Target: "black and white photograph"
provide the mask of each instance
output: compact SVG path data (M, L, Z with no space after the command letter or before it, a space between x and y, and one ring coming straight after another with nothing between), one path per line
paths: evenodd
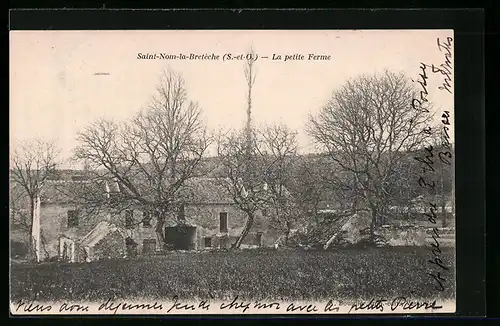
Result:
M10 310L13 315L61 315L350 314L439 314L456 312L454 111L454 30L136 30L10 31L10 163L9 168Z

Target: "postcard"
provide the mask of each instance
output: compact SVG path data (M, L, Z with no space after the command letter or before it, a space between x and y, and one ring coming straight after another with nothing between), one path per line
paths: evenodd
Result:
M66 31L10 31L10 310L13 315L75 315L336 314L427 314L454 313L456 307L454 129L454 30L84 30Z

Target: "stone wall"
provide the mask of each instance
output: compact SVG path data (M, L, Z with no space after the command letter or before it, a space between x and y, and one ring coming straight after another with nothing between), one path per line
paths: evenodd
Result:
M139 255L143 253L144 242L156 241L156 250L161 250L161 245L157 239L155 230L156 222L153 216L148 227L138 222L142 220L142 211L137 209L133 211L134 220L138 223L132 228L126 228L125 213L110 216L105 214L97 215L87 215L81 211L79 218L79 223L77 227L68 227L68 211L74 209L72 205L56 204L42 204L41 211L42 258L47 259L59 256L59 238L63 236L76 240L84 236L94 228L98 222L107 219L121 229L124 236L131 237L137 244L137 251ZM196 238L195 249L200 250L206 249L206 242L210 242L210 248L228 247L237 239L245 224L247 216L236 205L228 204L213 204L209 205L188 205L184 208L187 223L196 227ZM376 232L380 237L384 238L388 246L420 246L429 245L432 241L432 228L424 226L400 226L392 225L379 228ZM255 246L259 245L271 247L281 234L269 227L268 219L258 212L255 217L253 226L241 247ZM454 229L438 228L441 246L454 246ZM121 257L124 244L116 234L110 236L109 242L105 246L115 246L119 256ZM227 213L227 233L220 230L220 213ZM175 225L175 219L170 218L165 225ZM98 246L104 246L104 242Z
M247 215L235 205L229 204L213 204L209 205L188 205L185 209L186 218L189 223L197 226L197 249L205 249L205 238L211 238L211 247L219 247L222 241L227 246L235 241L242 231L246 222ZM267 219L258 211L255 216L253 225L243 243L243 245L256 245L259 236L260 237L262 246L272 246L277 237L268 227ZM227 234L220 231L220 213L227 213Z
M94 228L100 220L108 220L121 229L125 235L132 238L137 244L137 253L142 255L144 242L156 240L156 251L161 249L155 231L156 219L152 216L149 227L140 222L143 218L141 209L132 210L135 223L132 228L127 228L125 213L110 215L106 214L94 215L88 215L84 211L80 211L78 227L68 227L68 211L75 209L72 205L60 204L42 204L41 211L41 233L43 240L42 256L55 257L59 256L59 238L63 236L76 240L84 236ZM211 248L218 247L224 242L226 248L236 240L245 225L247 216L236 205L228 204L207 204L203 205L186 205L185 210L186 222L197 227L195 248L200 250L205 248L205 238L211 238ZM269 228L267 219L258 212L255 216L253 225L248 235L243 242L242 247L259 245L259 239L262 246L273 246L279 234ZM220 213L227 213L227 233L221 232L220 227ZM175 220L172 216L166 221L166 226L175 225ZM124 244L117 244L117 250L121 250ZM115 239L112 243L119 241Z
M424 246L429 245L434 241L432 237L434 233L433 228L421 226L413 226L384 226L376 231L377 234L384 238L389 246ZM454 246L455 242L455 228L437 228L439 236L438 241L442 247Z
M142 223L140 223L143 219L142 211L137 209L133 210L134 226L128 229L126 223L125 211L118 215L114 215L112 218L112 223L124 231L126 235L133 239L137 244L137 253L140 254L142 253L145 239L147 241L156 240L156 250L161 250L160 246L158 242L155 230L157 220L152 216L150 222L150 226L145 225Z
M60 204L43 204L42 202L40 213L40 227L42 242L42 257L46 255L50 258L58 256L59 252L59 238L62 236L72 239L77 239L83 236L92 230L99 221L107 217L103 215L88 215L84 212L80 212L78 222L78 226L72 227L68 227L68 211L75 209L72 205Z

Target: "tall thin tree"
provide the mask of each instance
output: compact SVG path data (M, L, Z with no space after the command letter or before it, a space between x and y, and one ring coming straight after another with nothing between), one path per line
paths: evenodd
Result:
M234 132L228 135L221 136L218 143L218 154L221 164L221 172L219 178L222 184L231 195L234 201L238 206L247 216L245 224L242 231L236 240L231 246L234 248L239 248L252 227L256 213L264 204L266 200L266 194L264 178L259 168L259 157L257 151L257 142L254 129L252 123L252 92L256 77L254 62L255 52L252 47L247 55L244 68L244 72L247 89L246 104L246 124L242 131Z

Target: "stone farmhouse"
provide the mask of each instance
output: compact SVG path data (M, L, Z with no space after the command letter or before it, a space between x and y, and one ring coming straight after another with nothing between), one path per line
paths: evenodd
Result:
M138 255L155 255L163 249L178 250L204 250L229 248L241 232L246 221L246 214L240 210L224 187L220 185L217 179L209 177L190 178L186 184L192 194L179 211L173 213L167 221L163 230L166 243L161 243L157 235L155 214L138 207L131 206L119 212L109 212L103 211L90 213L75 206L68 195L72 188L82 182L77 175L46 181L35 211L36 219L40 220L34 232L39 232L40 243L39 256L41 260L63 260L71 262L80 262L112 258L123 258ZM241 247L273 246L280 233L271 228L265 215L258 211L252 227ZM29 235L22 236L23 230L11 220L11 245L12 255L23 256L23 248L28 243ZM111 189L119 192L119 186L111 182L100 189L104 192ZM25 204L23 208L11 213L15 215L21 212L28 213ZM178 224L175 214L182 215L183 225Z

